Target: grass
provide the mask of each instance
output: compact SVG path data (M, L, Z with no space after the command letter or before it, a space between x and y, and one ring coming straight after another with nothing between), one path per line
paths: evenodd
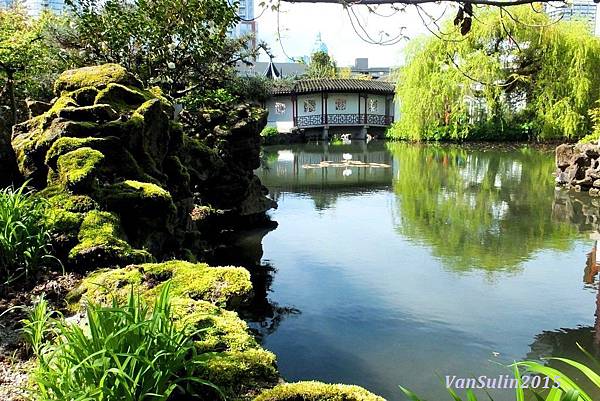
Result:
M217 399L221 393L217 387L197 375L198 370L205 362L207 354L198 353L194 342L202 333L176 327L173 320L169 291L170 285L165 285L152 308L144 303L140 296L131 291L126 304L119 306L115 300L111 308L88 304L87 315L82 325L68 322L63 318L53 318L44 299L36 304L25 321L23 331L36 356L36 366L31 375L33 384L32 398L37 401L61 401L65 400L92 401L149 401Z
M594 401L592 397L585 391L572 379L557 369L535 361L522 361L512 365L515 378L519 384L515 390L515 401L535 400L538 401ZM600 389L600 376L595 372L600 370L600 362L587 352L583 348L579 347L590 360L591 362L590 366L565 358L548 358L548 360L559 361L578 371L593 384L596 388ZM560 386L555 388L551 388L541 391L522 388L522 371L523 374L536 375L544 378L548 377L551 384L556 379ZM471 388L465 391L465 398L460 397L452 388L447 388L449 395L448 400L457 401L478 401L483 399L477 397ZM400 386L400 388L407 398L413 401L426 401L408 389ZM494 401L490 395L486 393L485 400Z
M36 196L29 190L25 184L18 188L10 187L0 191L0 288L21 279L26 278L46 267L51 260L56 261L51 255L51 237L48 229L42 223L48 204L45 199Z

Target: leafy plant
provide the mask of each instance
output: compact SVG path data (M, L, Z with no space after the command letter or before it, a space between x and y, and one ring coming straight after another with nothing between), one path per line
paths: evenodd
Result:
M271 127L267 126L260 132L261 137L265 137L265 138L277 136L278 135L278 131L276 127Z
M78 325L61 318L53 319L44 300L37 303L25 321L23 332L32 346L38 363L31 375L35 386L32 391L34 399L41 401L77 400L132 401L152 400L191 399L204 392L221 393L218 387L196 376L207 355L198 353L194 342L202 331L193 332L188 328L177 328L174 323L169 294L170 283L166 284L151 309L132 289L125 305L119 305L114 300L112 307L103 307L93 304L87 305L87 316L83 325Z
M42 223L48 204L46 200L37 196L23 184L20 188L9 187L0 191L0 278L2 286L23 278L27 278L34 273L48 266L50 261L57 261L51 254L51 237L49 231Z

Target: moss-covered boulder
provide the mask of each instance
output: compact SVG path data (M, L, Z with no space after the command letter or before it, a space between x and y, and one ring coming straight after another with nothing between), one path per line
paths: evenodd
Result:
M186 328L195 339L199 352L206 353L207 357L203 370L202 378L207 379L216 384L233 400L240 399L246 394L275 383L278 377L274 355L260 347L249 331L247 324L235 312L224 308L234 308L251 296L252 288L248 271L238 267L210 267L205 264L197 264L180 261L134 265L119 269L107 269L91 273L67 298L72 310L79 310L88 302L109 305L115 300L124 301L132 289L139 292L151 306L165 284L170 283L171 303L178 327Z
M133 249L122 232L118 217L111 213L93 210L86 214L82 221L79 229L77 245L70 250L69 255L69 260L71 264L85 270L91 270L98 267L117 266L121 266L132 263L138 263L153 260L152 256L146 251L143 250Z
M225 119L216 126L208 125L204 128L214 133L213 140L201 139L187 135L181 125L173 120L174 106L157 88L145 88L136 78L119 65L107 64L67 71L60 75L55 84L57 98L40 114L14 127L11 144L20 174L33 185L42 190L48 187L59 188L67 195L87 196L95 202L97 211L111 214L118 218L120 237L133 248L146 249L159 258L180 257L208 252L208 241L218 237L219 232L254 215L264 216L265 211L274 206L252 170L258 166L259 134L267 116L260 108L244 105L224 114ZM78 249L68 251L67 265L80 259L82 255L109 256L110 252L85 251L82 244L62 241L62 246L72 245ZM192 219L192 213L198 206L220 211L208 225ZM87 237L77 234L76 239Z
M180 298L206 301L222 306L234 307L250 297L252 289L249 272L245 269L237 267L210 267L203 263L196 264L183 261L170 261L162 263L151 263L136 265L131 265L121 269L113 269L103 270L91 273L69 297L70 302L85 300L103 304L111 301L113 297L121 301L127 299L131 286L139 288L148 301L153 301L155 297L161 290L166 281L171 281L171 294L174 299Z
M67 71L61 74L55 82L54 88L57 95L61 95L65 91L73 91L81 88L90 87L96 87L103 88L112 83L116 83L141 88L142 83L131 74L123 67L117 64L106 64L101 66L87 67Z
M256 401L386 401L382 398L373 394L361 387L352 385L333 384L329 384L313 381L303 381L305 382L290 383L282 384L265 391L253 400Z
M57 181L66 189L75 193L79 192L83 192L91 190L104 156L101 152L88 147L82 147L64 154L57 159Z

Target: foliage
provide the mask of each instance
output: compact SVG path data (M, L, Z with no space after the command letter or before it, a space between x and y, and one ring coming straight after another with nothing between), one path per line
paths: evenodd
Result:
M9 187L0 192L0 287L31 275L48 266L51 258L51 238L48 230L42 222L48 205L45 200L34 195L25 184L18 188Z
M332 78L336 76L336 63L326 52L318 51L312 54L310 62L307 69L305 73L305 78Z
M518 385L515 391L515 401L524 401L530 393L537 401L593 401L593 398L574 380L567 376L564 372L559 369L551 367L535 361L525 361L516 363L512 366L515 378ZM592 362L588 365L565 358L547 358L551 361L557 361L562 363L564 367L574 368L576 372L586 378L593 386L596 390L600 390L600 376L596 372L600 366L599 361L582 349ZM540 391L532 389L524 390L522 378L522 374L535 375L545 378L540 382L545 383L547 378L551 388ZM456 401L478 401L479 399L472 389L466 389L466 399L461 397L451 388L447 388L449 395L449 399ZM403 387L399 386L403 393L412 401L424 401L418 395ZM495 401L490 395L486 394L485 400ZM555 379L560 386L554 387Z
M501 9L481 9L469 35L463 37L449 20L443 24L442 30L450 33L442 39L428 37L413 41L407 49L407 65L398 72L397 96L401 104L401 119L390 132L391 137L415 140L513 139L545 138L579 138L591 129L591 122L588 112L600 94L600 77L596 72L600 67L600 42L589 33L587 25L574 21L550 24L547 16L526 6L511 8L511 19Z
M29 17L25 8L0 9L0 79L4 88L0 90L0 106L7 106L10 110L10 119L13 124L26 116L22 102L25 98L47 99L51 97L51 83L56 73L64 68L65 64L59 55L57 43L53 40L50 34L52 26L60 24L62 20L50 13L45 13L35 19Z
M77 400L136 401L153 399L166 400L175 394L185 397L194 397L209 389L220 392L213 384L198 377L197 373L205 360L205 356L197 351L193 338L202 336L202 332L191 332L186 328L179 328L174 324L168 285L165 285L152 308L148 307L140 297L131 290L127 301L123 306L114 301L112 307L102 307L92 303L88 304L85 325L81 326L61 319L53 319L45 301L38 302L24 323L24 334L34 350L37 361L32 376L35 386L33 390L34 399L41 401Z
M249 55L244 50L247 38L235 39L228 38L228 32L238 20L234 5L225 0L194 0L183 2L172 0L160 0L156 1L140 0L125 2L118 0L67 0L73 12L74 29L60 31L60 40L63 45L81 58L80 64L118 63L142 79L145 86L158 85L167 94L177 97L193 88L201 92L213 90L223 86L232 77L234 64Z
M273 137L278 135L278 131L276 127L268 126L263 129L260 135L262 136L260 137Z
M580 142L585 143L593 143L591 142L597 143L600 139L600 105L597 107L590 110L589 114L593 124L593 129L591 133L580 140ZM598 103L600 104L600 100Z

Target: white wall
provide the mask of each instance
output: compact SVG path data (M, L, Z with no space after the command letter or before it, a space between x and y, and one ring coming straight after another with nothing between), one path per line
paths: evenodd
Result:
M268 111L268 115L267 126L271 126L277 128L279 132L284 133L290 132L293 126L293 114L291 96L280 96L278 97L272 98L267 101L266 107ZM285 105L285 112L279 115L276 111L276 103L281 103Z
M334 114L358 114L358 97L359 97L357 93L329 93L327 101L327 111L329 115ZM336 99L346 99L346 110L336 110ZM364 106L361 105L361 113L364 112ZM364 98L362 101L364 102Z

